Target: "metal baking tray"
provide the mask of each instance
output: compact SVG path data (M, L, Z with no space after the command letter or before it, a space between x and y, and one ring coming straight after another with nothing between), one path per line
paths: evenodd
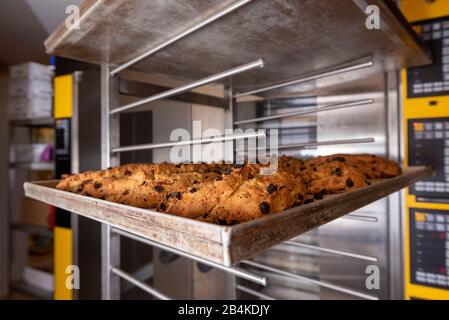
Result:
M413 67L431 62L431 55L419 39L391 0L374 0L367 2L363 0L254 0L245 5L135 64L131 69L160 75L189 82L248 63L260 58L265 59L265 67L261 70L247 72L234 77L233 85L236 92L243 92L330 68L366 57L373 57L374 66L342 75L347 81L406 67ZM80 28L68 28L63 22L44 43L48 54L99 64L104 63L120 65L139 56L214 15L218 12L235 4L237 0L192 0L188 1L144 0L84 0L80 7ZM367 15L364 11L369 4L379 7L381 24L379 29L369 30L366 26ZM325 86L342 83L342 76L335 76L319 81L319 85ZM286 87L287 92L295 92L314 83Z
M226 266L234 265L240 261L251 257L269 248L358 209L405 187L416 181L430 176L433 172L432 168L416 166L404 168L402 175L394 178L388 179L371 180L372 185L341 194L327 196L321 200L234 226L221 226L153 211L110 202L55 189L57 181L27 182L24 186L26 196L72 212L116 227L143 237Z

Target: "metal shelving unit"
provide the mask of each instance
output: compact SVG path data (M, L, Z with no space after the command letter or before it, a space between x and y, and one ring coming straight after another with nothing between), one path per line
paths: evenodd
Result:
M24 232L31 235L35 235L47 238L53 238L53 232L50 230L46 228L39 226L32 225L20 223L13 223L10 225L13 230L16 230Z
M307 111L235 121L238 98L259 95L263 98L274 90L278 92L302 92L302 84L324 78L320 85L330 85L396 69L430 62L429 55L395 8L387 1L372 1L384 11L385 29L377 33L365 31L362 23L364 17L360 1L319 2L311 5L312 1L256 1L252 0L234 1L216 1L216 7L206 8L199 2L190 2L191 10L169 5L162 0L150 4L140 1L131 6L120 0L113 4L88 0L81 5L81 15L89 29L69 30L62 26L46 41L47 50L53 54L101 64L102 122L102 168L119 165L120 152L164 148L178 145L173 142L132 146L119 146L119 114L145 104L176 95L210 83L220 82L225 84L225 103L227 107L227 122L235 128L239 125L289 117L297 117L327 111L371 104L376 100L369 99L324 105ZM127 237L195 260L258 284L266 284L267 278L256 273L262 271L271 272L294 281L309 283L364 299L374 300L378 297L327 282L306 277L248 260L241 263L257 271L251 271L238 267L226 267L119 229L108 224L102 224L102 282L104 299L120 299L120 278L130 282L157 298L168 299L166 295L132 277L120 268L120 237ZM190 83L126 105L119 105L119 73L128 68L139 71L158 73L188 81ZM337 255L372 261L377 258L330 248L313 247L289 240L286 245L304 247ZM372 136L361 139L326 141L280 146L285 149L314 147L323 144L345 144L375 141ZM98 23L120 32L119 25L126 25L127 32L144 29L146 33L139 33L141 48L131 35L109 36L110 28L91 28ZM154 28L144 24L164 18L163 14L178 17L172 30ZM273 298L238 283L236 289L263 299ZM283 27L272 31L272 25L264 22L264 12L272 12L272 23ZM317 15L329 16L329 27L323 31ZM343 17L354 17L354 20L334 18L335 12L341 12ZM309 64L318 49L321 60ZM212 141L192 140L185 144L204 144ZM349 38L343 39L348 28L356 29ZM235 140L249 136L242 135L228 138ZM248 43L258 50L247 50ZM196 23L190 24L191 12ZM270 36L271 42L260 35ZM139 18L147 14L145 22ZM305 32L307 27L316 32ZM224 136L215 141L224 141ZM291 52L297 53L297 57L292 56ZM351 51L343 50L349 46ZM317 38L318 30L322 35ZM102 60L107 56L109 61Z
M9 159L9 171L8 194L11 201L8 202L9 214L9 244L11 253L13 258L10 263L10 287L14 290L26 293L38 298L45 299L52 299L53 295L52 291L42 288L35 284L27 282L24 278L25 269L34 270L33 268L27 267L28 249L28 236L34 236L41 237L45 239L53 239L53 231L40 226L30 225L21 223L18 215L20 211L20 205L12 204L18 199L16 185L16 180L20 177L25 180L23 177L32 171L53 171L55 167L54 162L14 162ZM44 128L54 128L55 123L53 118L36 118L32 119L8 120L10 136L9 151L14 144L16 137L14 133L16 129L21 128L25 130ZM35 272L48 275L44 278L50 278L47 273L36 269Z

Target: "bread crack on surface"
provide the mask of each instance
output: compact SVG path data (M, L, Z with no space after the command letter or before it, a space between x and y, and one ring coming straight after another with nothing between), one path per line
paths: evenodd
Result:
M323 199L325 195L345 192L370 185L370 179L390 178L401 174L401 167L393 162L376 156L364 154L360 155L337 154L304 160L285 156L279 157L278 172L265 176L258 174L263 165L246 163L238 165L220 163L206 164L173 164L164 162L159 164L129 164L100 171L88 171L80 174L63 176L57 186L58 189L104 200L137 207L156 210L166 213L217 224L232 225L251 220Z

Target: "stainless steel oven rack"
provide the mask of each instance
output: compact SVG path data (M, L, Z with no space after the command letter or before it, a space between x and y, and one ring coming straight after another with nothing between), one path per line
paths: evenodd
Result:
M109 28L100 29L80 30L87 35L86 42L79 41L77 30L60 27L47 41L46 45L49 53L101 64L101 75L102 115L101 120L102 144L101 151L103 168L119 165L119 153L129 151L166 148L180 144L175 142L129 146L119 146L119 114L145 104L177 95L207 84L225 80L225 104L233 127L243 124L254 123L287 117L298 116L375 103L373 99L362 100L321 106L311 110L245 120L234 121L237 99L305 83L314 80L337 76L353 71L376 67L376 72L382 69L382 57L376 60L377 52L374 58L355 59L351 62L314 72L269 85L260 85L282 72L292 75L290 70L275 70L280 57L274 57L275 53L269 53L271 65L266 77L255 83L253 78L245 84L238 86L240 92L234 92L235 85L229 78L256 69L264 68L266 64L262 56L253 61L249 59L244 64L203 78L177 88L167 90L126 105L119 105L119 73L127 68L151 70L159 68L143 60L168 49L179 48L179 42L189 40L191 36L218 22L222 25L231 14L243 21L251 22L251 5L255 6L257 15L262 14L268 2L249 0L241 0L219 4L221 9L188 28L170 35L168 39L139 54L125 62L117 65L117 57L127 56L120 52L116 52L114 46L102 45L106 38L93 45L92 39ZM120 269L120 237L127 237L174 253L222 270L255 283L265 285L268 278L251 271L237 267L226 267L150 240L132 234L103 223L102 230L102 295L104 299L120 299L120 278L130 282L159 299L170 298ZM406 48L414 52L409 54L406 50L391 53L392 57L404 55L404 62L393 59L385 65L421 64L430 61L421 44L407 27L401 29L404 25L403 21L398 21L393 9L376 0L377 4L387 11L384 21L387 27L395 36L392 42L408 40ZM365 299L377 299L377 297L322 281L298 275L251 261L242 261L243 264L259 270L272 272L295 281L307 282ZM95 16L105 8L112 12L109 16L99 15L106 19L116 19L114 10L136 10L119 0L112 4L99 1L86 0L82 5L82 12L90 26L93 21L89 15ZM313 143L285 145L280 148L304 148L328 144L364 143L375 141L371 136L363 139L328 141ZM212 139L193 140L183 143L188 144L202 144L211 142L243 139L253 135L244 134L240 135L216 137ZM368 257L361 254L326 248L315 247L314 249L338 255L372 261L376 257ZM261 299L274 299L269 296L239 284L236 289L253 295ZM199 74L204 74L197 62L196 66L191 65L190 77L195 77ZM235 54L234 62L249 55L245 48L239 48L239 54ZM217 55L216 69L230 64ZM182 72L181 78L189 78L181 60L176 63ZM296 246L311 246L288 240L287 245ZM213 29L209 38L212 46L217 29ZM185 59L194 59L195 52L185 54ZM120 50L127 51L135 45L127 46L122 44ZM162 63L158 71L162 74L167 65ZM124 30L135 24L134 19L130 21ZM378 38L374 42L366 41L367 47L378 42ZM105 61L98 57L111 57L111 60ZM238 10L249 6L243 14ZM112 50L111 54L103 52L97 54L103 50ZM174 66L167 75L173 75ZM67 47L60 44L67 40ZM86 50L77 50L84 45ZM115 20L119 25L122 20ZM114 37L107 40L114 42ZM353 1L359 6L359 1ZM317 13L321 8L315 8ZM161 7L166 5L159 2Z
M118 86L117 75L113 75L108 64L101 65L102 82L102 167L107 168L119 164L118 154L122 152L151 149L166 148L179 145L202 144L221 141L242 139L252 137L264 136L264 133L234 134L234 135L192 140L185 142L173 142L127 146L118 146L118 137L113 134L119 131L117 115L121 112L127 111L143 104L170 97L174 95L232 75L241 72L263 66L263 59L199 81L146 98L129 105L116 107L118 100ZM265 286L267 282L267 278L256 273L237 267L227 267L147 239L107 225L102 225L102 232L102 269L103 299L119 299L119 280L122 279L130 282L155 297L161 299L170 299L167 296L148 285L140 281L119 268L119 258L120 236L127 237L143 243L148 244L221 270L243 279ZM372 104L374 99L363 100L324 106L305 111L282 115L282 117L301 116L341 108ZM281 270L276 271L280 274L286 276L287 274L300 281L313 283L358 297L370 299L374 299L374 297L352 290L313 279L287 273ZM327 141L312 143L285 145L281 145L279 149L304 148L322 145L331 145L374 142L374 137L360 139ZM236 289L253 295L262 299L273 299L273 298L239 284ZM227 90L227 102L230 110L233 110L236 103L236 98L232 93L232 81ZM336 254L360 258L362 255L330 249L320 249ZM272 267L264 266L248 261L242 263L272 271ZM257 122L271 120L280 116L251 119L251 122ZM286 242L291 245L301 245L296 243ZM240 124L231 119L231 123ZM341 72L335 68L334 73ZM322 77L318 73L315 77ZM346 68L344 70L354 70Z
M202 79L180 87L163 92L124 106L117 106L117 94L118 90L117 73L140 60L137 58L111 71L109 65L105 64L101 65L102 79L102 132L103 136L102 165L104 169L119 164L117 154L132 151L165 148L180 145L202 144L221 141L242 139L264 135L263 133L245 134L234 134L236 135L193 140L185 142L173 142L127 146L117 146L118 138L112 134L119 131L117 115L120 113L150 102L168 98L204 85L247 71L257 68L263 68L264 64L263 59ZM102 255L103 299L114 299L119 298L119 278L132 283L156 298L161 299L168 299L170 298L147 284L140 281L119 268L119 259L120 235L146 244L151 245L224 271L236 276L264 286L267 284L267 278L242 268L236 267L227 267L195 256L184 252L107 225L103 225L102 233L103 251ZM230 110L234 110L236 103L236 98L260 92L264 92L291 85L372 66L372 60L361 64L357 60L354 65L337 68L325 72L298 78L298 79L245 93L233 95L232 80L226 90L227 94L226 99ZM338 109L373 104L375 99L366 99L317 107L310 110L240 121L233 121L233 115L231 111L231 122L236 126L240 124L259 122L287 117L300 116ZM299 281L311 283L361 298L368 299L376 299L376 297L329 283L298 275L250 261L243 261L242 263L256 268L286 276ZM280 149L303 148L326 145L374 142L374 137L369 138L346 140L326 141L313 143L284 145L279 146ZM363 255L326 248L317 247L315 249L338 255L362 259ZM257 291L239 284L236 289L253 295L261 299L275 299ZM308 245L289 241L288 245L304 246ZM146 54L139 57L143 59L151 54ZM153 49L149 51L154 53L158 51Z

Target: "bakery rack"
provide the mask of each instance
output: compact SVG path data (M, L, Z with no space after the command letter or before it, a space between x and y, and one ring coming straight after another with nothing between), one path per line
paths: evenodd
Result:
M158 149L179 145L179 142L125 146L119 146L119 114L139 107L144 104L171 97L211 83L224 83L228 127L274 119L266 117L235 121L236 107L242 98L270 99L269 93L299 93L310 87L326 86L430 62L429 54L391 1L374 0L369 3L378 6L382 13L382 28L373 32L365 28L365 0L292 1L244 0L169 2L165 1L85 0L81 4L80 29L68 28L64 23L46 41L47 53L101 65L102 168L119 165L119 153L128 151ZM314 203L232 227L218 226L76 195L54 189L55 182L26 183L25 188L27 195L103 222L102 229L102 271L103 299L120 298L120 279L127 280L157 298L164 299L170 298L120 269L120 237L127 237L203 263L264 286L267 278L233 265L240 263L288 277L293 281L307 282L365 299L377 299L377 297L340 286L291 273L245 259L265 249L348 213L431 174L431 169L422 167L405 168L402 176L388 180L374 181L371 186L340 195L333 195ZM129 104L119 105L119 74L126 69L162 75L188 83ZM306 112L297 112L276 117L294 117L343 108L373 104L372 99L324 105ZM373 142L372 136L361 139L350 139L301 144L284 145L279 148L306 148L321 145ZM239 134L186 142L194 144L243 139L249 136L264 136L264 131L251 134ZM370 258L359 254L319 247L315 249L360 259ZM273 298L239 284L235 288L263 299ZM185 241L189 232L197 241ZM286 242L287 245L302 246L298 243Z

